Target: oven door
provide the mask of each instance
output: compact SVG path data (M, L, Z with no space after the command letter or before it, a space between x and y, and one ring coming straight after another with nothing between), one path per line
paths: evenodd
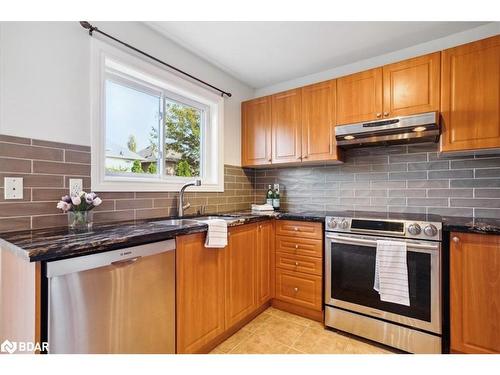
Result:
M325 304L431 332L441 334L441 291L440 250L441 246L439 242L398 239L382 237L333 233L327 233L325 240ZM410 302L410 306L381 301L378 292L373 289L375 271L376 243L377 239L403 241L407 243L407 259Z

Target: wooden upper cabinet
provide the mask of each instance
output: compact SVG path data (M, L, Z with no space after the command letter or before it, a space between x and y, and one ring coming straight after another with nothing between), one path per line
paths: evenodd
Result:
M450 289L451 347L452 352L471 353L500 353L500 236L485 234L461 233L451 233L450 258Z
M382 118L383 101L382 96L382 67L369 70L343 77L337 79L337 125L373 120L378 118Z
M258 307L257 298L257 224L249 224L231 228L230 229L229 241L227 249L225 278L226 282L225 315L225 319L226 329L242 320L251 313Z
M442 131L441 142L441 151L460 151L500 147L500 35L442 51L441 96Z
M440 51L432 54L406 60L392 64L383 67L383 117L392 117L408 115L439 110L440 90Z
M226 249L206 249L204 245L205 241L205 233L190 234L176 237L176 304L177 326L177 353L195 353L199 352L216 337L224 332L225 328L224 314L225 292L225 259Z
M303 87L302 92L302 161L333 160L338 159L334 130L336 118L335 110L336 102L336 80L329 81Z
M271 163L271 96L267 97L259 98L242 103L242 111L241 115L242 119L242 166L266 165Z
M300 162L301 160L301 102L301 89L295 89L273 95L271 108L272 116L272 164L280 163Z

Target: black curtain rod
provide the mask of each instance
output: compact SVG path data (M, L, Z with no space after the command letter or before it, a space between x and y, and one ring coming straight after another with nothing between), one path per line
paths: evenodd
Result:
M84 28L89 30L89 35L92 36L94 31L99 33L111 39L116 42L121 44L157 62L188 77L209 87L221 93L221 97L225 95L231 98L232 94L222 90L200 79L169 64L162 61L155 57L124 42L100 30L86 21L80 21L80 25Z

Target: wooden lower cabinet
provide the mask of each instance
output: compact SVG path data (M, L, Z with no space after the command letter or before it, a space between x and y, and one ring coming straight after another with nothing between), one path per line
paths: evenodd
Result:
M274 266L275 244L274 221L271 220L258 224L257 243L257 300L259 305L266 303L274 296L274 290L275 286L274 279Z
M177 327L177 353L195 353L224 332L225 328L225 262L227 249L208 249L204 248L205 232L176 237L176 305Z
M274 221L270 220L263 222L243 225L229 228L228 247L217 249L209 249L204 246L206 233L191 234L177 237L176 264L176 277L177 353L201 353L208 352L268 306L274 294Z
M451 233L450 250L450 289L451 351L462 353L500 353L500 236L468 233Z
M322 321L323 301L323 228L321 223L284 220L277 220L276 225L276 242L275 249L276 253L275 260L276 267L275 272L275 297L273 301L273 306L300 315L317 320Z
M227 249L227 253L225 270L226 276L226 285L225 289L226 301L226 307L225 322L228 327L234 324L247 315L257 307L257 224L250 224L236 227L230 229L229 243Z

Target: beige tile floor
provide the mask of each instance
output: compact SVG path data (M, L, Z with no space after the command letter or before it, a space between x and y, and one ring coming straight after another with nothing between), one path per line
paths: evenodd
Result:
M271 307L266 310L245 326L214 349L210 354L385 354L391 354L389 350L325 329L321 323L282 311Z

